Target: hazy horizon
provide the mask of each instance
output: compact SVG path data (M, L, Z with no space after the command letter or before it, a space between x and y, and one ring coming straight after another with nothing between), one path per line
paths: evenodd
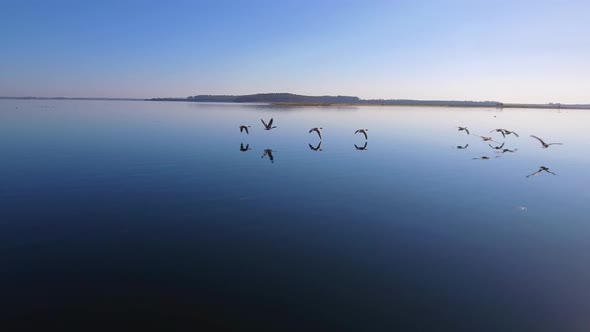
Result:
M492 100L510 103L549 103L590 104L587 92L590 88L590 36L583 31L590 31L590 23L585 19L590 3L582 1L568 1L558 4L548 1L497 1L485 4L466 1L425 1L418 3L407 1L374 1L370 3L323 1L313 4L297 1L282 3L260 0L247 2L220 1L176 2L174 6L155 2L121 2L81 3L69 1L6 3L0 15L0 43L4 46L0 58L0 96L116 98L183 97L200 94L248 94L270 92L285 92L306 95L351 95L366 99L470 100L479 101Z

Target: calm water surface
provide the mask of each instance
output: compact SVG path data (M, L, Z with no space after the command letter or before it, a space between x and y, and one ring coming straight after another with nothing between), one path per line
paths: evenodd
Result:
M131 324L146 323L164 326L210 326L222 329L264 327L277 330L426 331L588 331L590 327L590 153L590 111L460 109L405 107L279 108L267 105L243 105L102 101L5 101L0 101L0 285L3 305L0 320L49 326L86 320ZM516 153L497 153L473 134L490 135ZM541 149L530 133L565 145ZM521 138L488 133L493 128L515 129ZM273 117L278 129L264 131L259 120ZM312 150L320 141L310 127L323 127L322 151ZM364 137L352 134L359 128L369 128L368 146L363 151ZM250 135L240 134L239 124L252 124ZM557 175L545 172L526 178L544 165ZM472 136L456 130L456 125L469 126ZM262 154L272 148L274 161ZM241 143L252 150L240 152ZM473 160L486 155L491 160Z

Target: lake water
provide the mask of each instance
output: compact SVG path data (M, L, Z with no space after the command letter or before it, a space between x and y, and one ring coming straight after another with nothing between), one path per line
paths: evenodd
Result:
M276 107L268 105L244 105L117 101L26 101L0 100L0 286L3 304L0 321L50 326L87 320L125 324L147 323L153 326L208 326L222 329L254 327L278 330L423 331L589 331L590 321L590 112L581 110L485 109L399 107ZM497 153L474 134L490 136L515 152ZM530 134L565 145L544 149ZM495 127L516 130L520 138L490 133ZM312 150L320 140L309 128L323 126L321 151ZM264 132L260 119L274 118L275 129ZM359 128L369 128L366 150L363 135L353 133ZM249 135L238 132L241 124L253 125ZM545 172L526 178L544 165L557 175ZM472 135L457 131L457 126L467 126ZM272 149L273 160L263 155L265 149ZM489 160L473 159L489 155Z

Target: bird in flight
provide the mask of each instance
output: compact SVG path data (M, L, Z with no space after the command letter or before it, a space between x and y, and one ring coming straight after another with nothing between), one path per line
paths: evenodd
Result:
M243 152L245 152L251 150L249 146L249 144L246 144L245 148L242 142L240 146L240 151Z
M261 158L263 158L267 156L268 156L269 160L270 158L271 163L274 163L274 158L272 153L273 153L272 149L265 149L263 154Z
M315 147L310 144L308 144L310 149L314 151L322 151L321 146L322 142L320 141L316 147L315 145Z
M497 151L497 153L504 153L508 152L513 153L519 150L517 149L512 149L514 150L506 149L502 149L502 151Z
M505 130L503 129L495 129L491 131L490 132L490 133L494 132L498 132L502 134L505 139Z
M499 146L495 146L495 147L490 144L487 145L491 146L489 147L495 150L501 150L503 147L505 143L503 143Z
M534 135L529 136L536 139L542 144L542 148L547 148L552 145L563 145L563 143L546 143L540 138Z
M510 135L512 134L516 136L516 137L520 137L519 136L516 132L504 129L504 131L503 129L505 135Z
M318 135L321 141L322 138L320 130L324 129L320 127L318 128L319 127L315 127L311 129L310 128L309 133L311 133L315 131Z
M249 134L249 132L248 128L252 126L242 125L238 128L240 128L240 132L243 132L245 130L246 133Z
M458 146L455 148L460 149L468 149L466 148L470 145L468 144L464 145L466 146Z
M367 148L367 142L365 142L363 146L360 146L360 147L355 144L354 145L357 151L358 150L366 150Z
M268 124L263 120L261 118L261 121L263 124L265 128L263 129L267 130L270 130L274 128L276 128L276 126L272 126L273 122L273 118L271 118Z
M490 141L498 144L500 143L495 141L491 138L493 137L488 137L476 135L481 138L482 138L483 141Z
M355 131L355 134L360 133L362 133L365 137L365 139L368 139L367 133L368 129L359 129Z
M542 172L546 172L551 174L553 175L557 175L554 172L550 171L548 167L542 166L537 171L533 173L526 176L526 178L532 177L537 175Z
M458 126L458 131L464 131L469 135L470 133L467 127L462 127Z

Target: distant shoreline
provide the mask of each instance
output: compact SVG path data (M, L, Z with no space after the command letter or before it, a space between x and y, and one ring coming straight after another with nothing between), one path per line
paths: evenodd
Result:
M590 105L561 105L559 106L543 104L503 104L502 106L480 105L472 105L468 104L464 105L450 104L422 104L418 103L414 104L386 104L364 103L282 103L268 103L275 106L296 107L325 107L344 106L348 107L357 106L370 106L407 107L445 107L468 108L494 108L498 109L507 108L522 108L545 109L575 109L590 110Z
M89 97L32 97L14 97L0 96L0 100L78 100L85 101L83 100L100 101L144 101L147 99L141 98L111 98Z
M221 103L240 104L255 103L271 105L281 107L333 107L378 106L441 107L472 108L493 108L497 109L510 108L553 109L569 109L590 110L590 104L559 104L559 103L547 104L511 103L467 101L440 101L397 99L381 100L365 100L355 97L333 96L322 96L318 97L287 94L256 94L258 95L236 96L198 96L186 98L153 98L149 99L137 98L104 98L82 97L14 97L0 96L0 100L57 100L92 101L153 101L176 102L203 103ZM276 101L272 99L299 99L296 101ZM306 101L309 100L324 100L322 99L332 100L334 101ZM339 102L338 99L345 99L345 102Z

